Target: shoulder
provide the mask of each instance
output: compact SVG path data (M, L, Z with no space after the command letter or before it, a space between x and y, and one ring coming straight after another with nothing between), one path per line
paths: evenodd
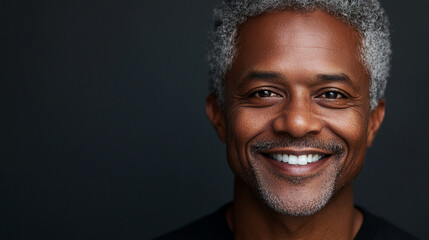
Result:
M229 204L224 206L216 211L193 222L178 229L172 232L166 234L154 239L155 240L169 240L192 239L205 239L209 240L213 239L233 239L232 234L229 229L225 217L225 212L229 205Z
M368 239L379 240L417 240L417 238L408 233L389 222L384 219L369 212L363 209L358 207L359 210L363 213L364 219L361 228L356 236L355 240L364 240Z

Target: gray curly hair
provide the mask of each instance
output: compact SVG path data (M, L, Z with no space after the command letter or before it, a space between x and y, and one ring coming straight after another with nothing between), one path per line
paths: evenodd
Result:
M209 67L209 88L210 92L216 95L219 104L222 104L224 95L223 81L227 72L231 66L236 50L236 42L238 27L248 19L246 18L257 16L270 11L287 9L300 10L307 10L311 11L320 9L346 22L356 29L362 35L362 45L360 48L361 59L370 76L370 105L372 110L377 106L378 100L383 99L389 73L391 49L388 17L377 0L223 0L214 11L213 19L214 25L212 30L209 35L208 63Z

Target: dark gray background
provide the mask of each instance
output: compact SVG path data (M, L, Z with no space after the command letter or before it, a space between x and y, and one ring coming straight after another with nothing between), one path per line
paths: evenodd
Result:
M0 97L1 111L0 128L0 239L147 239L171 230L214 210L232 198L232 176L226 162L224 149L205 116L205 96L207 92L205 54L207 33L210 23L211 10L217 1L211 0L165 1L145 0L113 1L109 0L99 1L75 0L63 1L0 1L1 46ZM429 102L427 98L428 84L429 3L425 0L401 1L384 0L384 5L391 19L393 46L393 68L387 94L387 115L374 145L369 151L365 168L356 183L356 200L358 204L388 219L423 239L429 239L428 180L429 167L427 149L428 142Z

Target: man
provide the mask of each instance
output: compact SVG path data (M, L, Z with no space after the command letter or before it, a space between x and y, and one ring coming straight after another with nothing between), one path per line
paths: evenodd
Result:
M209 58L211 94L207 98L207 115L222 141L226 143L228 162L235 176L234 201L217 212L160 239L416 239L382 219L354 206L352 183L362 168L367 147L371 145L384 118L385 104L383 97L389 70L390 47L387 17L377 0L236 0L224 0L215 11L214 29L211 35Z

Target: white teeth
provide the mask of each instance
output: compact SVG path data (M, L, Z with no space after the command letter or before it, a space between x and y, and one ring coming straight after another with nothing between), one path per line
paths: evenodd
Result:
M298 165L306 165L307 163L307 159L308 159L306 155L302 155L298 156Z
M307 157L307 162L309 163L313 162L313 159L312 154L309 154Z
M279 154L270 154L270 157L278 161L286 163L293 165L305 165L308 163L316 162L322 158L323 158L323 155L315 154L301 155L295 156L297 155Z
M322 158L322 157L317 154L316 153L313 157L312 162L318 161L318 160Z
M285 154L283 156L283 162L288 163L289 161L289 155Z
M289 164L296 165L298 163L298 159L297 156L293 155L290 155L289 158Z

